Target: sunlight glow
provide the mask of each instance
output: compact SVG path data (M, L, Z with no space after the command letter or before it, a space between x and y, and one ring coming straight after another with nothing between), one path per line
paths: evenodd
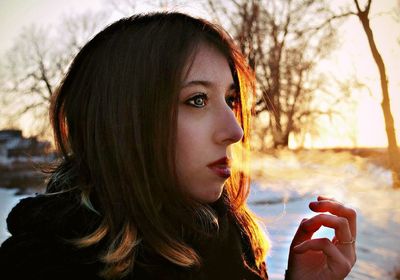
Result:
M351 81L355 79L364 85L363 88L354 90L353 95L358 103L353 110L343 109L343 120L331 122L322 118L317 135L309 131L304 132L302 141L290 137L290 147L295 148L302 144L307 148L326 147L383 147L387 145L385 129L380 103L381 97L379 75L371 54L364 32L359 21L356 17L351 17L343 23L338 31L340 41L337 49L326 59L320 62L320 68L325 75L331 76L342 81ZM23 26L34 24L41 26L50 26L56 24L65 14L75 14L90 10L94 11L105 10L113 17L117 16L106 2L101 0L76 0L56 2L48 0L28 1L18 1L4 0L0 5L0 35L4 40L1 45L0 53L11 46L13 39L21 31ZM371 13L371 24L378 47L385 62L388 78L392 112L397 130L397 137L400 141L400 62L400 19L396 20L393 11L399 5L397 0L382 0L373 2ZM172 9L185 12L210 19L210 15L199 2L178 1L175 5L169 4L168 9ZM25 137L36 134L31 129L35 119L20 119L18 124L23 129ZM153 11L156 7L137 3L135 9L139 12ZM345 5L343 1L331 3L335 6ZM0 123L0 127L6 127L5 123ZM348 7L353 7L351 0Z

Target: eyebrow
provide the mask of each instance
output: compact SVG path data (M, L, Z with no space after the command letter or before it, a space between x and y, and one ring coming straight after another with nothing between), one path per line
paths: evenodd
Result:
M186 83L181 87L184 88L192 86L199 85L206 87L212 87L213 82L202 80L193 80ZM238 88L235 83L231 83L228 89L229 90L237 89Z

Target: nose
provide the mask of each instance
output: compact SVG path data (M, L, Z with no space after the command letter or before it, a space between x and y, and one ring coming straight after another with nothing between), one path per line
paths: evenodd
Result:
M242 138L244 133L242 128L239 124L235 116L233 111L226 105L225 108L221 110L221 112L217 118L215 127L216 129L214 134L215 140L218 144L226 145L227 146L234 143L239 142Z

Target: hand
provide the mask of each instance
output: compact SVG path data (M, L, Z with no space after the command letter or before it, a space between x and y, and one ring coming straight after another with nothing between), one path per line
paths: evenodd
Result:
M318 201L310 203L309 208L316 212L328 212L334 215L324 214L319 214L309 219L304 219L301 223L292 241L290 248L287 274L285 279L294 279L298 280L303 279L311 280L318 279L322 280L325 279L344 279L350 272L356 260L355 244L356 236L356 213L353 209L346 207L333 199L321 196L319 196ZM327 238L311 239L312 235L322 226L329 227L335 229L335 236L332 241Z

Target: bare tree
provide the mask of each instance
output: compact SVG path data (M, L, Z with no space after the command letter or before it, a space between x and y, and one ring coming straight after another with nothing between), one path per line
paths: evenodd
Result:
M322 73L317 71L318 62L326 56L335 44L335 29L332 24L335 19L344 18L346 14L336 15L329 9L329 5L324 1L276 0L265 1L257 0L245 1L241 0L230 1L228 6L226 1L208 0L209 7L213 14L215 19L219 19L221 23L230 30L238 43L243 53L247 56L250 67L254 70L257 76L258 98L256 105L256 114L268 111L268 128L274 147L288 146L290 133L301 134L307 123L311 122L321 115L338 113L332 107L339 99L334 94L330 94L324 87L328 77ZM331 103L323 109L316 104L316 100ZM266 134L266 130L261 128L261 139Z
M174 9L182 5L187 4L185 0L144 0L140 1L136 0L104 0L105 6L109 7L109 10L114 11L123 16L129 16L139 9L150 10L148 11L155 10L163 10Z
M107 6L108 6L110 10L114 11L121 15L126 16L128 16L134 12L136 8L137 4L137 0L105 0L103 1L106 7Z
M4 111L2 115L7 118L7 123L16 125L17 120L29 121L31 130L42 136L49 136L48 109L51 97L60 81L64 75L71 60L83 45L105 21L105 15L101 13L86 13L64 19L56 29L31 26L23 31L16 40L13 47L7 52L2 65L3 69L0 87L1 100L4 105Z
M61 76L60 70L61 62L55 54L51 46L48 35L45 31L34 26L24 30L16 41L13 48L7 52L4 64L6 78L1 87L3 100L8 110L5 114L9 117L9 122L13 123L29 114L35 121L33 129L38 129L42 135L44 133L46 108L59 77ZM56 64L57 67L50 67L49 62Z
M358 0L353 0L356 10L355 14L359 19L362 25L364 31L367 37L371 52L378 69L380 77L380 82L382 94L382 98L381 107L383 112L388 143L388 151L393 177L393 183L394 187L400 187L400 153L397 144L394 122L391 111L388 84L388 78L386 73L385 64L376 44L373 32L370 25L370 19L369 17L372 0L368 0L364 7L361 6Z

